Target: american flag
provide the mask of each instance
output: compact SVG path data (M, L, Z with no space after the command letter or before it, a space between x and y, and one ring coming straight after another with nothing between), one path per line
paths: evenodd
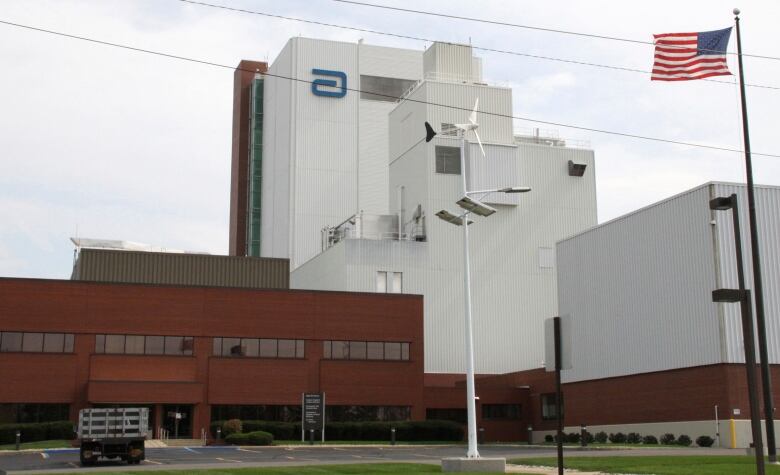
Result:
M726 64L726 51L730 36L731 28L726 29L695 33L671 33L654 35L655 54L651 80L672 81L701 79L706 77L731 74Z

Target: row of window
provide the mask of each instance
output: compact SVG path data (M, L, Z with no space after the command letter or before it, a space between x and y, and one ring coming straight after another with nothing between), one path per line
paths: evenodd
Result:
M286 339L242 338L217 337L213 339L213 354L217 356L240 357L281 358L304 358L304 340Z
M522 419L522 406L518 404L481 404L482 420L518 420ZM466 424L467 422L467 414L466 409L460 408L428 408L426 411L426 420L446 420Z
M301 422L301 405L211 405L211 421L222 421L231 419L275 421L286 422ZM411 406L352 406L326 405L326 420L333 422L386 421L400 421L411 420Z
M324 341L324 359L331 359L356 360L396 360L409 361L409 343L405 342L377 342L355 341Z
M69 404L45 404L3 403L0 406L0 424L19 423L32 423L62 421L69 420Z
M154 355L166 355L189 356L193 354L194 337L182 336L99 334L95 336L95 353L103 354ZM295 358L301 359L305 357L305 340L297 339L281 339L214 337L213 342L213 355L232 357ZM378 360L409 361L409 342L328 341L324 341L324 358L329 359L354 360ZM66 353L73 352L74 334L17 332L0 332L0 352L27 352Z
M174 336L133 335L111 334L98 334L95 340L95 352L102 354L126 354L149 355L170 355L187 356L193 354L193 337Z
M18 332L0 332L0 352L22 352L69 353L73 352L74 334L56 333Z

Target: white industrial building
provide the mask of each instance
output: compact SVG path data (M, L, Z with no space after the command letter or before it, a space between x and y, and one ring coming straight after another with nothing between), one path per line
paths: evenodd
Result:
M710 211L708 202L713 198L738 194L747 289L753 288L746 186L724 183L709 183L569 237L557 243L558 291L559 312L572 317L572 369L562 372L567 398L567 415L573 421L600 421L604 427L594 426L592 430L656 433L716 434L716 420L720 420L721 446L746 446L750 439L749 408L745 386L744 351L739 304L712 303L712 290L738 287L734 236L731 211ZM780 362L780 187L756 186L755 190L763 280L768 354L772 366ZM780 383L775 371L774 388Z
M360 142L386 141L389 147L383 163L373 163L377 171L370 181L351 178L333 173L341 182L328 179L306 181L306 192L285 190L298 207L287 214L302 223L291 228L302 255L321 253L303 262L299 259L290 281L293 288L379 292L404 292L424 295L425 335L425 370L429 373L461 373L465 371L462 232L434 215L441 209L458 210L455 202L462 197L458 137L451 124L464 122L479 98L479 131L487 157L483 157L472 133L467 136L467 175L470 189L489 189L520 185L532 187L533 192L521 195L490 194L482 200L499 210L488 218L473 218L471 254L476 372L496 374L539 367L544 354L542 321L557 313L554 245L557 240L596 224L596 206L592 150L568 147L563 140L516 136L513 130L511 89L485 85L481 78L481 66L468 46L435 44L419 57L417 76L423 78L397 102L368 105L370 99L361 100L337 113L338 124L358 122ZM362 166L364 159L345 159L356 147L325 144L302 161ZM378 106L388 113L388 136L375 131L381 122L364 127L362 116L354 117L358 107L363 110ZM424 142L426 120L440 133L431 143ZM305 97L305 101L319 102L319 115L333 98ZM335 50L357 47L321 42L316 47ZM315 149L322 138L299 137L297 142L307 142ZM292 183L308 179L308 171L297 169L298 178L288 180ZM582 177L570 169L570 163L585 167ZM264 153L265 165L277 160L276 155ZM350 131L337 139L350 141L357 138ZM362 204L376 193L385 194L371 199L374 208ZM279 216L268 223L269 229L285 219ZM278 159L287 171L287 151ZM397 75L397 66L384 74Z
M388 213L388 114L396 105L396 99L422 77L422 51L297 37L290 39L265 75L262 179L261 256L289 258L292 270L321 252L320 234L323 227L335 225L361 210L369 213L384 214ZM335 81L335 87L310 83L318 80ZM378 91L374 94L355 92L361 90Z

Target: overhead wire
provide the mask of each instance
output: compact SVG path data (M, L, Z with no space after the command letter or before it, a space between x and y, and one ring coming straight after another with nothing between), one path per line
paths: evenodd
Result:
M422 37L402 34L325 22L321 21L288 16L212 3L198 0L175 0L183 3L235 12L285 20L358 32L431 43L436 42L459 46L465 46L461 44ZM486 47L474 45L466 45L475 50L493 53L503 54L571 64L651 75L652 71L590 62L549 56L526 53L503 49ZM780 90L780 86L776 86L756 84L744 84L750 87L776 90ZM732 85L727 81L713 79L701 79L704 81Z
M374 8L384 9L429 16L433 16L503 26L577 36L639 44L654 45L654 42L613 36L593 34L559 29L533 26L486 19L420 10L392 6L358 1L354 0L332 0L336 2ZM780 57L742 53L742 57L749 57L780 61ZM674 45L666 45L667 48L674 48ZM730 52L726 53L735 55L738 53ZM680 48L688 48L685 46L680 46Z
M87 37L8 21L0 19L1 24L73 39L162 57L231 70L237 70L254 73L259 71L252 69L239 68L210 61L168 53ZM743 153L743 150L730 148L662 138L576 125L525 117L480 110L480 114L566 128L636 139L705 149L738 153ZM407 97L400 100L461 111L471 112L470 108L414 99ZM265 76L312 85L314 81L266 72L259 72ZM752 152L752 155L776 158L780 158L779 154ZM395 100L400 99L395 96L372 91L364 91L380 96ZM358 93L364 92L360 89L344 87L347 91Z

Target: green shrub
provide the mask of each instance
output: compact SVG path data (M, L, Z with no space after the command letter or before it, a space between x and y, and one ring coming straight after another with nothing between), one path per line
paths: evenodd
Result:
M222 436L226 438L232 434L239 433L243 432L242 427L242 422L238 419L231 419L224 422L222 428Z
M675 444L676 439L673 433L666 433L661 436L659 440L661 444L666 445L671 445Z
M243 422L243 431L247 433L261 431L271 434L275 440L296 440L301 438L301 422L296 423L273 421L268 421L248 420Z
M644 436L642 440L642 443L646 445L656 445L658 444L658 440L655 436L651 435L647 435L649 436Z
M580 442L581 434L576 432L572 432L564 435L564 441L568 443L578 443Z
M621 432L617 432L619 433L610 433L608 438L611 443L619 443L617 444L625 443L627 438L625 434Z
M594 435L594 440L598 443L606 443L608 439L608 436L606 432L602 431L600 431Z
M714 443L715 442L713 438L712 438L708 436L705 435L697 437L696 441L695 441L698 446L703 447L711 447Z
M249 434L245 433L232 433L225 437L224 439L227 444L234 445L249 445Z
M585 431L585 442L588 444L593 443L595 439L593 434L587 431Z
M553 435L550 434L546 434L544 438L545 442L546 442L550 443L554 441L554 439Z
M692 443L692 439L688 436L683 434L678 437L676 443L677 445L686 446L690 446Z
M272 434L262 431L255 431L244 434L242 434L247 436L247 445L262 446L272 445L274 438Z
M635 432L630 432L626 437L626 442L630 444L637 444L641 443L642 439L642 438L640 434Z

